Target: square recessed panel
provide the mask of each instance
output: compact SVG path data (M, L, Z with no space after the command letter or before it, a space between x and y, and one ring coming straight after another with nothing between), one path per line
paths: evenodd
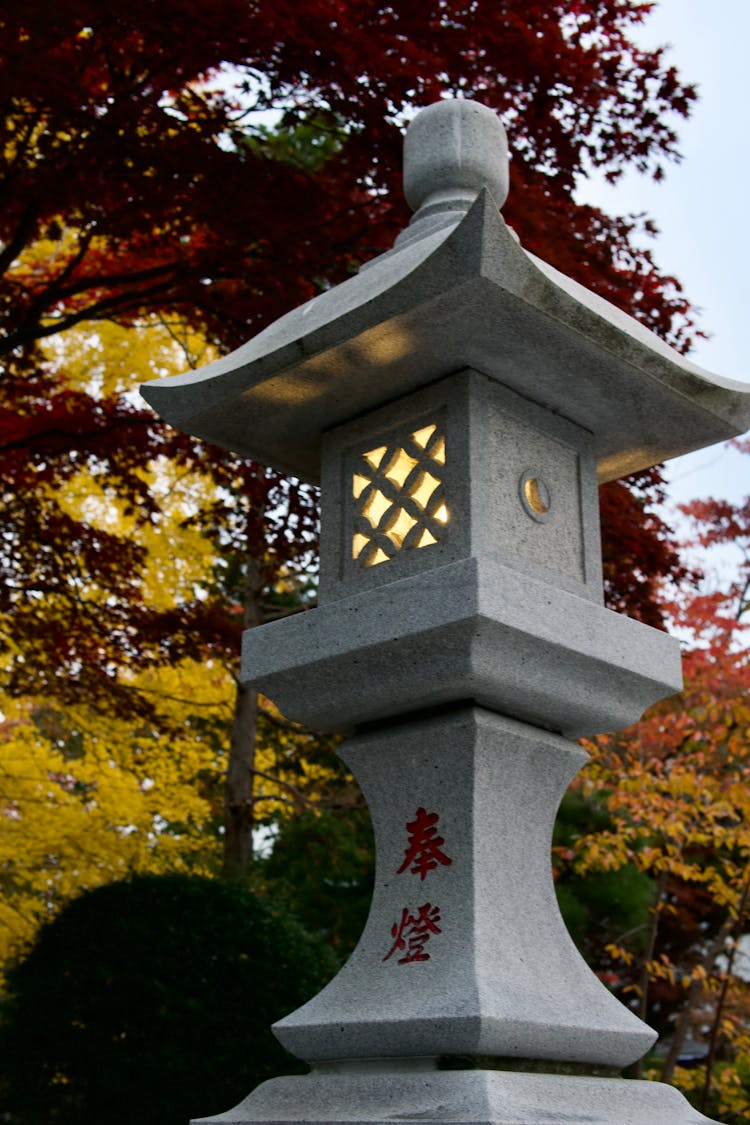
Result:
M475 445L482 458L482 468L476 472L473 500L476 512L477 546L480 551L501 556L512 566L531 565L566 582L585 585L589 576L584 542L581 488L581 435L563 421L542 415L540 426L529 412L512 411L490 384L481 399Z
M351 480L351 500L353 507L351 558L359 567L372 567L386 563L400 553L433 545L444 537L451 516L445 495L446 440L442 423L437 419L364 451L356 458Z
M324 442L320 602L424 573L426 597L432 596L427 575L461 558L474 557L480 566L490 563L514 568L597 601L602 600L596 486L590 435L563 419L517 396L487 376L467 370L329 431Z

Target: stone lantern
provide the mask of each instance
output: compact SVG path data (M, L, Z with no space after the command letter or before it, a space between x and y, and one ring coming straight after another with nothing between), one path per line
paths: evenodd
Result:
M283 1045L312 1065L311 1075L268 1081L216 1123L454 1123L486 1125L693 1125L707 1121L671 1087L616 1077L653 1044L654 1033L616 1000L582 960L560 919L551 880L550 835L559 799L586 756L574 739L632 724L649 704L681 688L679 647L674 638L603 608L597 484L736 434L750 425L750 392L698 369L635 321L523 250L499 213L508 191L505 131L492 111L471 101L441 101L417 114L405 137L405 193L415 215L394 246L344 283L288 314L234 353L194 373L148 384L142 393L161 415L181 429L323 486L319 607L245 633L243 679L273 700L288 717L320 729L352 732L341 750L368 798L377 838L376 886L367 926L349 962L319 995L273 1028Z

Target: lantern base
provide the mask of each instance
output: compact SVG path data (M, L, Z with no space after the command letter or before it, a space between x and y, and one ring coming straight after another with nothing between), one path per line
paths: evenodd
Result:
M422 1125L583 1125L707 1125L718 1125L695 1110L675 1088L661 1083L599 1077L483 1070L459 1071L420 1070L409 1073L399 1069L395 1059L392 1069L367 1070L367 1063L348 1073L315 1073L302 1077L282 1077L265 1082L234 1109L217 1116L195 1120L190 1125L395 1125L418 1122Z

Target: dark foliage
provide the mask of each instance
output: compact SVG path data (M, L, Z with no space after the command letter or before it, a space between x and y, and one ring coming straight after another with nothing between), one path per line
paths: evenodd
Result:
M370 904L374 874L374 848L370 818L366 808L359 806L340 811L298 815L282 820L272 854L258 865L258 876L272 883L275 893L282 894L309 930L322 933L342 958L348 955L354 947L363 930Z
M238 885L185 876L152 876L111 884L79 897L44 929L28 957L12 971L4 1014L0 1055L6 1103L18 1125L134 1125L184 1125L191 1116L222 1112L243 1098L255 1084L272 1076L306 1069L283 1050L269 1031L269 1025L316 993L336 966L326 947L282 911Z

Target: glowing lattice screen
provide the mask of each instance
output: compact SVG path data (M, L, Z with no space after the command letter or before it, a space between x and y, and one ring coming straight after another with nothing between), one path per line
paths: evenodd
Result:
M394 442L383 445L363 453L352 479L352 492L355 505L354 532L352 542L352 558L366 568L386 561L406 549L423 547L437 542L444 533L450 516L444 498L443 479L446 461L445 435L437 424L429 424Z

